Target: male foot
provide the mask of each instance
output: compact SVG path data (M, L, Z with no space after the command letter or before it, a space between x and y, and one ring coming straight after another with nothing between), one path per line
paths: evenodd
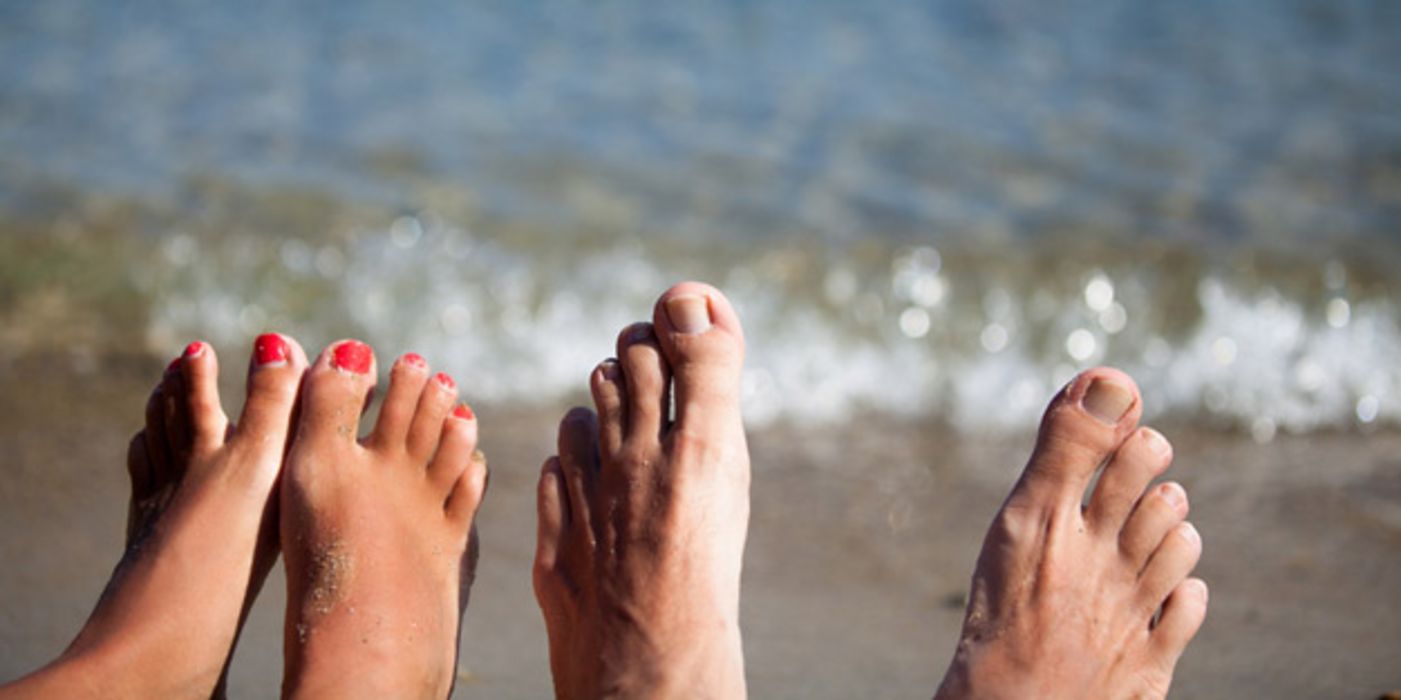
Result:
M2 697L209 697L221 690L221 678L241 625L277 554L275 501L273 497L305 357L292 339L269 333L257 338L248 376L248 398L237 425L230 425L221 407L217 387L218 362L211 345L195 341L170 366L147 404L146 426L129 444L128 468L132 484L125 553L84 629L60 658L46 668L0 691Z
M475 537L471 526L486 485L486 463L477 449L477 421L466 405L455 405L457 390L452 378L442 372L431 376L427 363L415 353L402 356L392 368L389 388L373 433L357 441L359 420L375 381L375 359L369 346L349 339L327 348L307 374L297 432L288 459L282 487L281 535L288 579L284 694L298 697L445 698L455 677L459 622L472 578Z
M1201 537L1186 519L1188 507L1185 490L1174 482L1147 488L1171 463L1171 447L1162 436L1148 427L1135 430L1142 408L1133 380L1118 371L1100 368L1084 372L1053 399L1043 419L1036 447L1024 472L992 524L978 561L960 643L937 698L1165 698L1179 657L1204 620L1207 602L1206 584L1188 576L1201 555ZM1107 461L1087 507L1080 505L1092 476Z
M723 294L704 284L682 283L664 293L655 307L653 322L630 325L618 338L617 357L596 367L589 380L597 412L572 410L559 425L558 455L545 462L538 488L539 530L533 584L546 621L556 696L563 698L637 697L742 698L746 693L738 617L740 574L748 520L749 461L737 399L744 342L738 318ZM669 417L673 390L675 397L675 420Z

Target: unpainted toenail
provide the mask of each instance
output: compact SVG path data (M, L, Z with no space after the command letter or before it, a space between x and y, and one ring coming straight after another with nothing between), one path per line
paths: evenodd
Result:
M1151 451L1161 456L1167 455L1170 451L1171 447L1166 438L1157 431L1150 428L1144 428L1144 435L1146 442Z
M1171 483L1163 485L1160 489L1161 496L1165 502L1174 509L1180 509L1185 501L1185 495L1181 488Z
M1132 391L1120 384L1104 379L1094 379L1082 399L1081 403L1085 410L1097 419L1108 425L1115 425L1127 412L1135 399Z
M1177 529L1179 534L1184 540L1193 543L1200 541L1200 534L1191 523L1185 523Z
M666 313L672 325L677 331L687 334L694 334L703 333L712 326L708 301L706 297L693 295L678 295L667 300L665 304Z
M600 363L599 370L602 378L608 381L618 381L620 374L619 366L616 361L611 359Z

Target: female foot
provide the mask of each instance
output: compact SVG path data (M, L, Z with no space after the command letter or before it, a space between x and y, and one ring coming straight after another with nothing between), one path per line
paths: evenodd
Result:
M417 354L404 355L391 368L390 385L375 428L367 438L357 440L360 417L375 382L375 359L368 345L348 339L327 348L306 375L297 432L288 458L281 493L281 535L288 579L284 694L298 697L445 698L455 677L459 622L472 578L472 522L487 483L485 459L476 451L477 421L466 405L455 405L457 390L454 381L443 372L431 376L427 363Z
M216 693L243 620L277 555L275 500L272 496L280 469L305 357L297 343L282 335L267 334L257 338L248 376L248 397L237 425L230 425L220 405L217 386L218 362L213 347L196 341L169 368L148 402L145 428L129 443L128 465L132 486L125 552L92 615L76 639L56 662L0 691L0 697L120 697L207 698Z
M590 377L596 412L576 408L560 423L558 455L546 461L538 487L539 535L533 582L547 627L556 696L563 698L633 697L742 698L746 694L738 615L740 573L748 519L749 462L737 399L744 340L737 316L722 293L706 285L685 282L667 291L656 304L653 324L638 323L621 332L616 359L603 362ZM676 416L669 417L673 390Z
M1201 553L1201 538L1185 517L1188 511L1186 492L1174 482L1147 488L1171 463L1171 447L1161 435L1149 428L1135 429L1141 412L1138 390L1128 375L1104 368L1085 371L1053 399L1045 415L1031 460L988 531L977 566L959 647L937 698L1165 698L1179 657L1205 619L1207 585L1189 576ZM1086 508L1080 505L1093 474L1107 462Z

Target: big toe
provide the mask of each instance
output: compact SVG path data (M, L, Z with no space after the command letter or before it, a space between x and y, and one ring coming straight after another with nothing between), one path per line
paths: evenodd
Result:
M674 286L661 295L654 309L654 330L673 375L676 424L681 430L709 431L723 425L737 424L739 417L739 384L744 352L744 338L738 316L727 298L716 288L699 282L684 282Z
M1034 451L1020 481L1008 502L1043 509L1061 508L1078 512L1086 489L1096 470L1123 442L1136 425L1141 413L1141 403L1136 385L1129 376L1117 370L1106 368L1095 368L1081 373L1052 400L1043 417Z
M308 372L304 381L298 439L318 444L339 443L353 443L357 438L360 418L375 383L375 358L371 347L357 340L343 340L326 347Z
M247 398L232 439L231 443L260 453L279 454L284 450L295 405L300 381L307 365L307 359L303 350L292 338L276 333L265 333L255 340L247 377Z

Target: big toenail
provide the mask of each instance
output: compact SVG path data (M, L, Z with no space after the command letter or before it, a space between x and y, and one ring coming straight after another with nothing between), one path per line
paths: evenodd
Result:
M204 350L205 344L202 342L197 340L188 344L185 349L182 356L184 358L192 358L198 356Z
M254 353L255 363L259 366L265 366L275 364L285 364L289 358L289 346L285 339L279 334L273 333L267 333L257 337L254 344Z
M695 334L704 332L712 326L711 322L708 301L705 297L692 295L680 295L668 299L665 304L666 312L671 323L679 332L687 334Z
M413 352L409 352L402 356L401 361L406 365L418 368L427 368L427 361L420 355Z
M1116 425L1132 404L1134 396L1128 388L1116 383L1101 379L1094 379L1082 399L1082 406L1095 418L1108 425Z
M440 372L434 375L434 380L445 389L451 390L456 387L455 381L450 375Z
M368 374L373 357L373 352L369 346L359 341L351 340L342 343L333 350L331 361L333 367L357 374Z
M474 414L471 408L466 403L459 403L453 410L452 415L458 418L466 420L471 420L474 418Z

